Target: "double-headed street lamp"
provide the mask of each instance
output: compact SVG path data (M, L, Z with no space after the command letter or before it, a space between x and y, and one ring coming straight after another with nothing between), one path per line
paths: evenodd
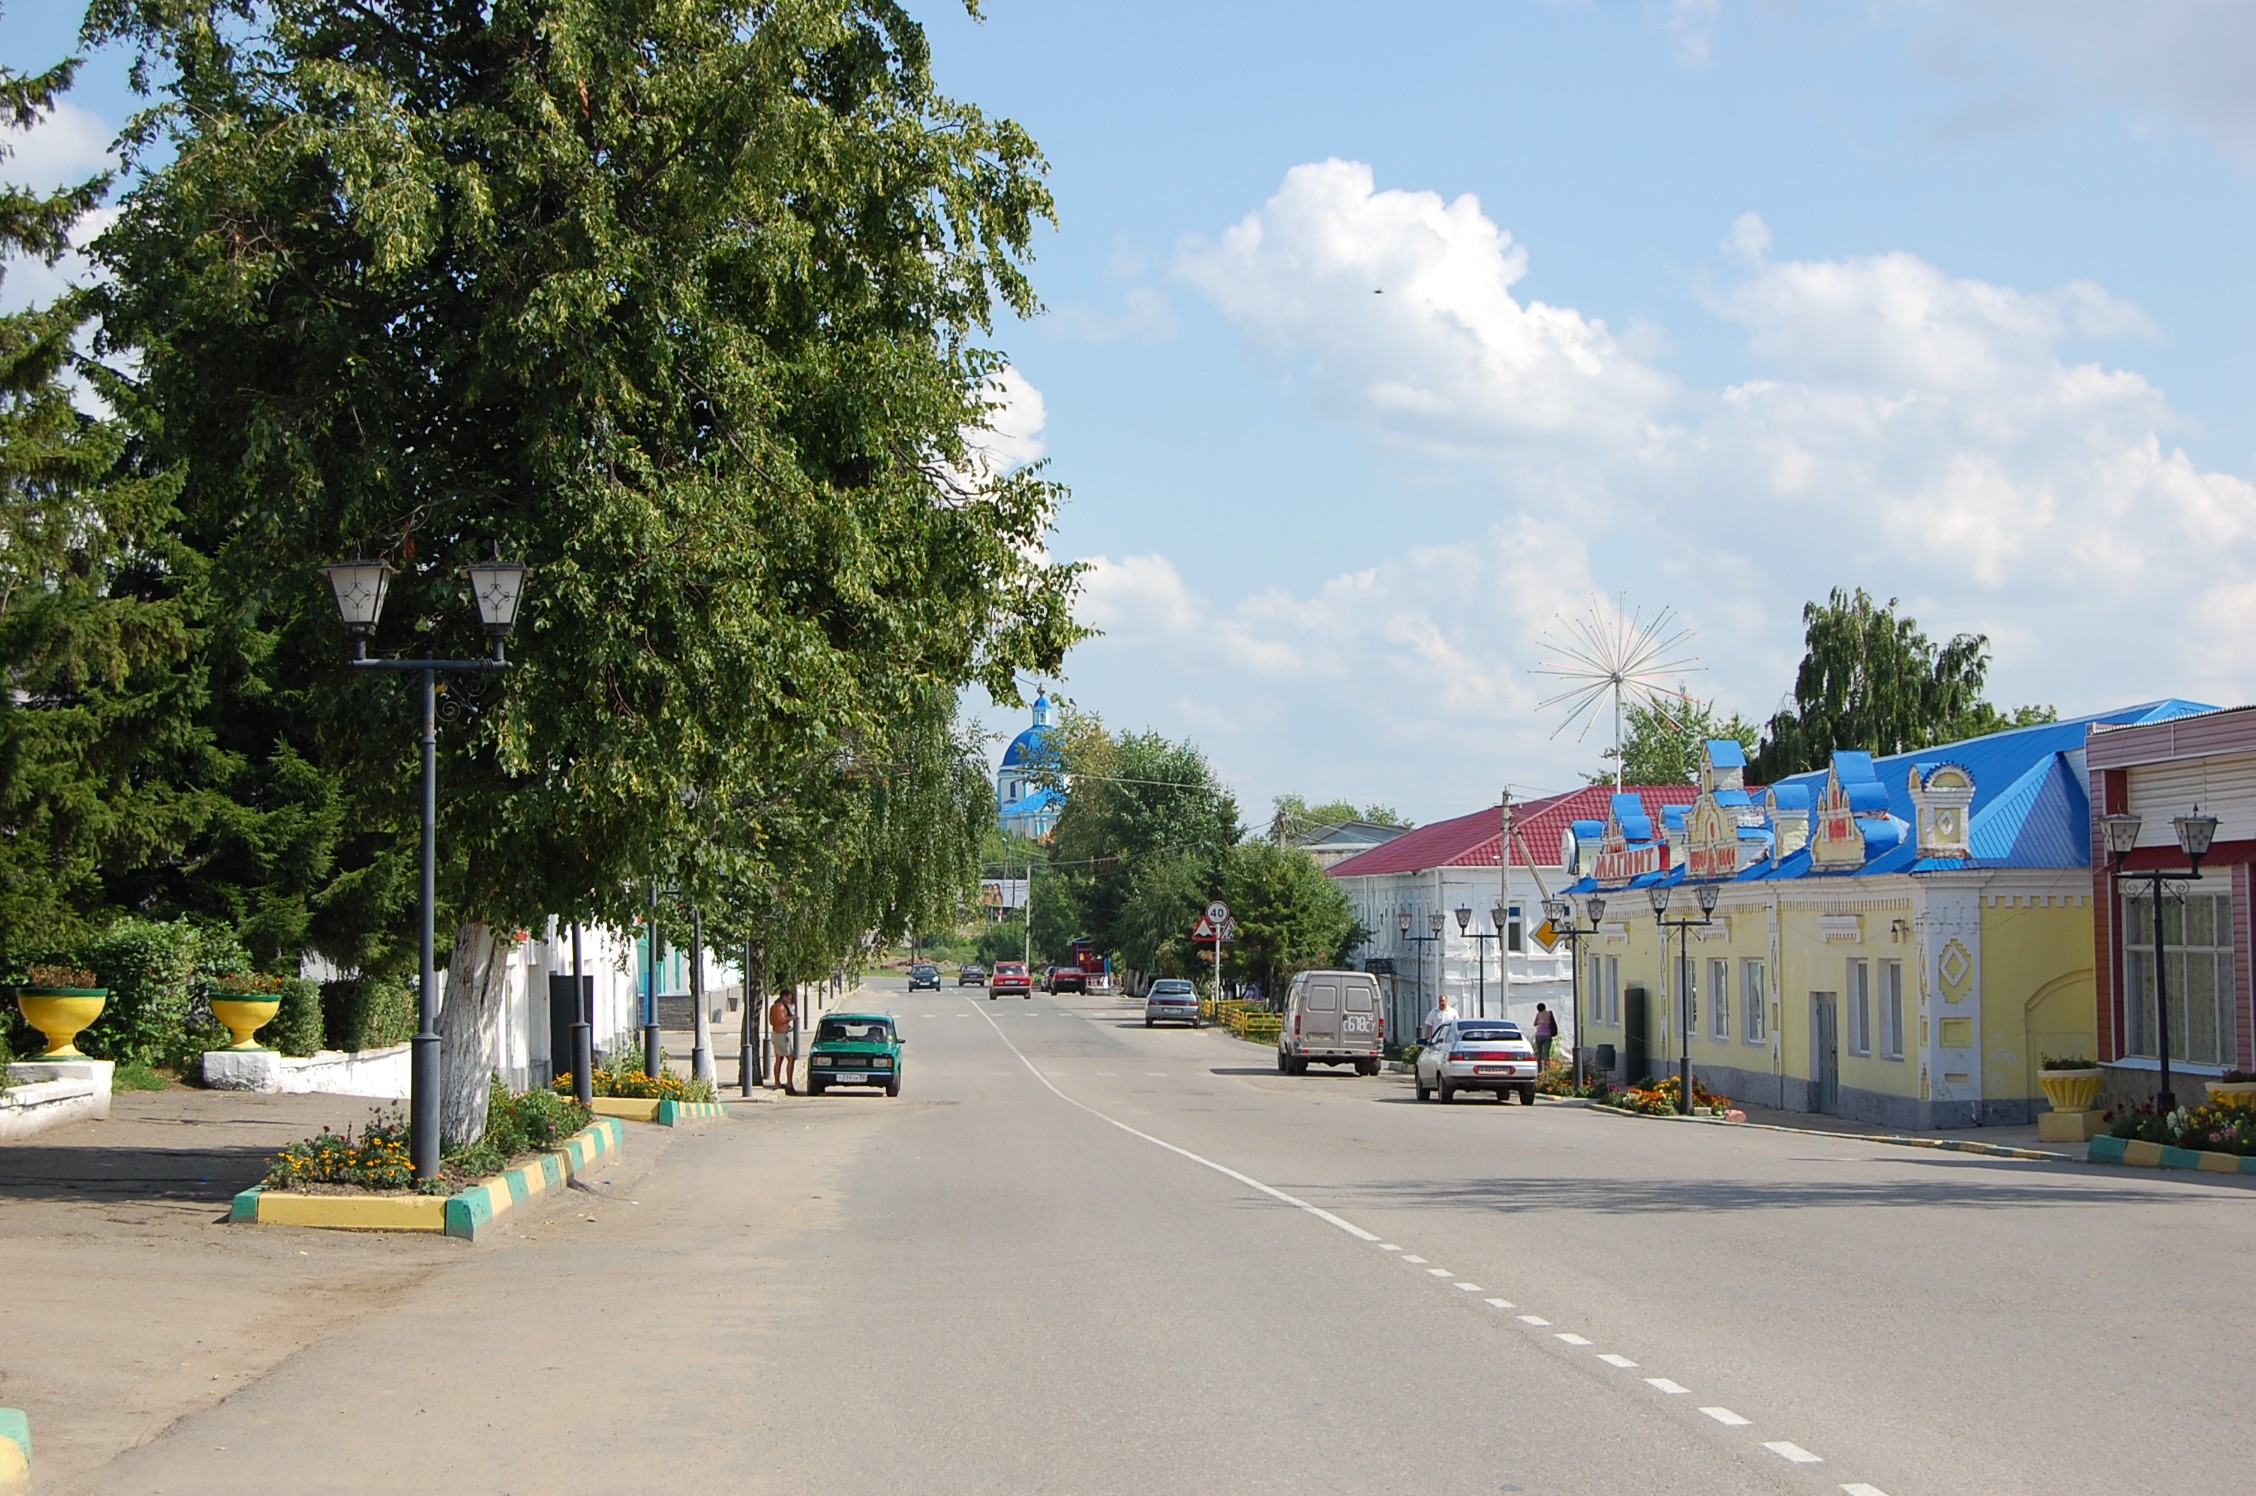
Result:
M1570 946L1570 991L1573 1010L1573 1028L1571 1041L1575 1082L1578 1087L1583 1083L1583 1048L1580 1044L1580 975L1579 944L1582 939L1599 933L1606 902L1602 895L1590 894L1583 900L1591 923L1588 929L1577 927L1573 903L1564 896L1545 899L1543 907L1553 932L1566 939Z
M1428 915L1430 934L1421 936L1411 934L1413 916L1407 911L1398 912L1398 930L1406 940L1422 945L1441 940L1444 927L1444 916L1437 911ZM1415 1032L1423 1019L1423 1014L1414 1014L1407 1031ZM1441 988L1441 967L1437 956L1436 985L1437 995ZM1422 990L1424 953L1421 949L1420 958L1420 986Z
M1709 925L1721 891L1716 884L1703 882L1697 885L1696 897L1703 915L1697 920L1669 920L1667 914L1671 891L1667 885L1656 885L1648 890L1660 936L1665 959L1667 940L1666 930L1673 927L1679 931L1680 957L1678 996L1680 1040L1679 1115L1690 1115L1692 1107L1692 1082L1689 1061L1689 1036L1694 1017L1690 989L1689 928Z
M1469 928L1474 911L1467 905L1461 905L1454 911L1461 933L1476 942L1477 968L1477 1016L1485 1019L1485 942L1502 939L1508 917L1506 909L1499 902L1490 912L1493 933L1473 932ZM1500 986L1504 988L1507 995L1505 1016L1509 1017L1508 1002L1508 982L1504 980L1504 968L1500 960Z
M329 578L341 620L353 639L352 667L422 674L422 795L419 1001L418 1030L411 1044L411 1161L417 1179L433 1179L440 1170L440 1041L435 1029L440 1000L435 970L435 852L437 809L437 674L480 673L508 669L504 645L513 629L528 568L520 562L501 560L497 551L494 560L472 564L465 569L491 648L491 656L477 660L369 659L367 645L381 614L394 569L382 560L351 559L320 568Z
M2157 1005L2157 1053L2159 1057L2159 1086L2156 1098L2157 1111L2165 1116L2176 1109L2170 1069L2170 1049L2164 928L2165 871L2161 868L2127 873L2122 864L2136 846L2143 818L2125 811L2102 816L2114 883L2145 882L2151 885L2155 989ZM2197 805L2191 814L2172 819L2178 843L2190 866L2188 880L2199 881L2202 863L2210 851L2218 822L2216 817L2202 815Z

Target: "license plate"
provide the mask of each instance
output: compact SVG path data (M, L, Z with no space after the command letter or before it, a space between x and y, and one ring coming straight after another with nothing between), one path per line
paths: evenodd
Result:
M1476 1074L1485 1075L1510 1074L1509 1066L1476 1066Z
M858 1083L863 1081L867 1078L859 1073L837 1073L828 1078L835 1083Z

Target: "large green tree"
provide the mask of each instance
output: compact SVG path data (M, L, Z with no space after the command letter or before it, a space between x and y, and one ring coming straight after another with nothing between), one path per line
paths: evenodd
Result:
M1909 616L1898 615L1896 598L1880 605L1860 587L1852 593L1835 588L1826 602L1805 604L1806 651L1794 684L1792 705L1771 717L1750 767L1751 782L1768 782L1826 765L1837 748L1892 754L2013 726L2053 720L2053 708L2027 705L2004 713L1981 697L1990 658L1987 635L1962 632L1938 647Z
M1324 873L1307 851L1254 840L1233 848L1221 864L1221 886L1237 926L1237 941L1226 949L1224 972L1241 980L1258 979L1272 997L1297 971L1341 965L1369 933L1358 924L1345 891Z
M651 879L787 917L799 963L939 897L896 881L842 900L840 892L944 824L894 814L913 757L949 729L954 692L974 683L1011 702L1020 671L1054 670L1071 639L1072 569L1037 559L1061 491L1036 471L990 472L965 439L990 421L1002 356L982 343L994 306L1034 311L1023 260L1050 205L1037 149L1020 128L938 94L922 29L887 0L503 1L99 0L90 34L133 46L154 101L129 132L138 181L96 249L115 280L104 307L106 345L135 355L157 460L180 479L180 526L231 615L212 718L254 766L315 763L349 801L333 864L312 895L312 942L357 962L400 947L414 823L414 730L397 680L352 673L316 565L359 548L400 567L378 646L459 656L484 649L460 567L497 548L534 566L507 675L452 695L443 741L444 899L462 934L564 916L631 919ZM494 968L474 939L451 976L486 1008Z
M1375 802L1359 807L1350 801L1336 800L1311 805L1305 797L1294 791L1272 798L1271 836L1283 839L1345 821L1360 820L1378 825L1410 829L1414 823L1400 816L1392 807Z

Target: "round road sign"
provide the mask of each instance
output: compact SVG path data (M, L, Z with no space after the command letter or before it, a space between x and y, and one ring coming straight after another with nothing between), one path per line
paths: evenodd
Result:
M1208 919L1216 924L1220 924L1228 919L1230 912L1226 903L1216 900L1207 906L1206 914Z

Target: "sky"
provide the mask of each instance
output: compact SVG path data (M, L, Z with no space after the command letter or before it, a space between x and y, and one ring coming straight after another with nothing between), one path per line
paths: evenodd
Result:
M1669 612L1689 634L1689 690L1760 721L1791 689L1805 603L1845 586L1899 599L1930 635L1988 634L1992 699L2083 712L2171 694L2225 705L2249 701L2256 604L2256 285L2246 271L2256 216L2256 6L2212 0L1863 0L1499 0L1368 5L987 0L977 20L942 0L916 0L945 91L1026 126L1048 156L1060 223L1037 239L1032 271L1045 314L994 329L1013 366L994 448L1071 486L1050 554L1086 565L1078 615L1098 631L1046 686L1116 726L1196 740L1258 824L1277 793L1384 803L1422 822L1578 783L1608 739L1552 707L1546 639L1593 611ZM94 57L69 117L17 146L18 178L84 170L130 108L120 57ZM0 57L31 68L69 45L62 11L0 11ZM1025 716L978 699L968 706L1001 735ZM18 266L0 291L13 303L40 283Z

